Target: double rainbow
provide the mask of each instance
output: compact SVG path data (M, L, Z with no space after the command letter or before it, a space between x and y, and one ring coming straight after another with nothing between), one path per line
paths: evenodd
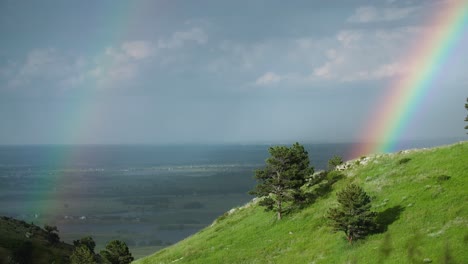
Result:
M429 25L429 30L418 40L406 56L408 59L402 64L409 70L405 76L394 81L385 91L383 98L379 101L375 112L364 127L358 144L354 146L350 156L355 157L365 154L374 153L385 153L395 151L398 143L406 131L415 113L423 100L433 87L433 82L456 45L459 39L468 33L468 0L457 0L447 4L446 8L439 10Z

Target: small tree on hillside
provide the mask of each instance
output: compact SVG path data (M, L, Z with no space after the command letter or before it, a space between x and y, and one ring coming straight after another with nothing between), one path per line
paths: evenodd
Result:
M106 246L105 250L101 251L100 254L104 260L111 264L127 264L131 263L134 259L127 246L124 242L118 240L114 240L109 242Z
M93 264L97 263L95 260L95 256L88 247L84 245L79 245L81 246L76 247L70 257L70 263L73 264L81 264L85 263L89 264Z
M73 243L75 247L85 246L86 247L90 250L90 252L94 254L94 251L96 244L91 236L87 236L75 241L74 239Z
M45 224L44 229L46 232L47 236L47 240L51 243L58 243L60 240L58 233L59 232L57 227L55 226L46 225Z
M300 197L300 188L305 182L306 176L313 174L313 167L309 167L309 161L308 154L302 145L297 142L290 147L284 146L275 146L269 148L270 157L266 160L266 167L255 172L255 177L258 183L254 190L250 192L258 197L262 197L266 196L259 204L266 207L267 210L276 210L278 220L280 220L284 211L285 203L294 201Z
M336 208L331 208L328 213L328 217L331 221L331 225L335 231L344 231L350 244L354 240L359 239L364 237L374 230L375 230L376 224L375 218L376 214L370 211L371 207L371 202L370 198L361 187L354 184L351 184L337 194L337 199L340 205Z
M329 170L333 170L338 166L342 164L343 164L343 160L342 157L338 156L333 156L328 162L328 166Z

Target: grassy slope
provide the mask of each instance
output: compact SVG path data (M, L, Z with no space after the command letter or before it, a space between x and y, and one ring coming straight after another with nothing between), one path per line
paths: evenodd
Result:
M413 257L417 263L422 263L424 258L429 258L435 263L444 263L444 258L452 257L458 263L468 263L468 214L467 192L468 180L468 141L450 146L373 157L368 164L355 166L345 171L346 177L335 184L331 193L300 212L288 215L282 221L276 221L274 214L256 206L237 210L223 220L176 244L143 259L137 260L136 263L171 263L177 259L177 263L377 263L384 258L383 248L388 248L390 253L385 258L385 263L410 263L409 256ZM335 233L327 226L326 213L328 208L336 205L336 191L341 189L350 182L359 183L373 198L374 210L385 216L389 224L386 232L372 235L351 245L346 242L343 233ZM402 164L397 162L403 158L411 158L409 162ZM451 176L448 180L436 180L441 175Z
M40 228L16 219L0 217L0 263L7 263L8 259L8 256L11 256L13 251L20 245L26 242L31 242L32 247L31 258L34 262L39 264L44 263L68 263L68 256L72 254L73 246L62 242L52 245L47 240L45 231ZM26 238L25 234L28 232L33 232L31 238Z

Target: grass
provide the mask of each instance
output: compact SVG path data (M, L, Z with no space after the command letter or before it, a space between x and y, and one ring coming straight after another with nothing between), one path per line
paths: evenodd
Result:
M25 222L13 219L12 218L0 217L0 263L10 263L8 257L15 254L25 258L34 260L34 263L42 264L43 263L69 263L68 257L72 252L73 246L60 242L52 244L47 241L47 234L43 229ZM24 250L26 243L29 243L29 250ZM26 238L26 233L30 233L30 238Z
M275 220L275 214L255 205L237 209L211 226L180 242L143 259L135 260L136 264L161 263L405 263L422 263L429 260L435 263L468 263L468 208L466 187L468 182L468 141L456 144L437 148L403 152L392 154L371 156L367 164L357 164L345 171L346 177L333 185L333 190L308 207L298 212L287 215L280 221ZM373 199L373 210L379 213L379 220L384 226L382 231L350 245L346 240L344 234L333 232L327 223L326 214L328 209L336 205L336 192L351 182L361 185Z

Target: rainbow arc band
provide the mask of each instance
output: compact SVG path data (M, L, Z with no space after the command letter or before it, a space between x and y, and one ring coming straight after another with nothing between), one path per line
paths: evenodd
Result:
M406 131L418 108L434 86L432 85L436 77L441 71L447 58L454 53L454 48L459 40L468 34L468 0L456 0L447 4L447 8L438 11L428 24L432 30L427 30L408 52L407 60L403 64L408 71L406 75L394 81L385 91L383 96L374 109L378 109L368 120L361 133L359 142L353 147L349 156L353 157L373 153L386 153L395 151L398 143Z

